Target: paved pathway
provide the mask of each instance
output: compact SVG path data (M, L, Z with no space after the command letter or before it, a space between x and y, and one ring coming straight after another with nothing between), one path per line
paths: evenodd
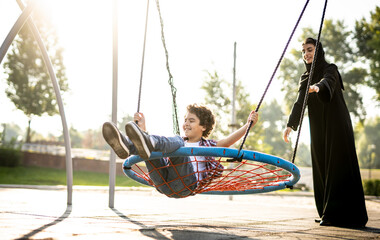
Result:
M95 187L74 187L72 206L66 207L67 191L62 187L22 188L0 185L0 239L136 239L177 239L181 240L216 239L364 239L380 239L380 199L367 199L367 208L370 219L365 229L352 229L332 227L322 227L313 221L317 215L314 205L314 200L311 194L297 193L282 193L278 192L262 194L244 195L234 195L231 201L228 196L204 195L199 195L182 199L171 199L161 195L152 189L146 190L135 190L127 188L117 188L115 196L115 209L108 208L108 188Z

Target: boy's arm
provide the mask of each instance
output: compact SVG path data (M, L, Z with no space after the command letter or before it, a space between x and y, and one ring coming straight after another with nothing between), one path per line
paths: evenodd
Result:
M254 111L252 111L249 116L247 120L247 123L239 129L234 132L225 138L218 141L216 146L219 147L229 147L243 137L245 133L247 128L249 125L250 121L252 121L252 127L257 123L258 119L258 113Z

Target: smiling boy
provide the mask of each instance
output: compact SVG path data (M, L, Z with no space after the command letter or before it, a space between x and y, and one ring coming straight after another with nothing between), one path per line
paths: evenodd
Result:
M146 166L149 172L149 176L158 191L170 197L176 198L180 198L195 194L194 190L198 187L207 185L213 179L220 176L223 169L222 165L212 157L176 157L156 159L152 161L148 160L153 151L165 153L170 153L182 147L192 147L196 146L211 147L229 147L244 136L247 127L252 120L252 126L254 126L258 119L258 113L252 111L249 116L246 124L228 136L218 141L206 139L213 129L215 123L215 119L211 110L204 106L193 104L188 106L183 125L184 137L177 136L169 137L154 135L149 135L146 133L145 118L142 113L135 113L133 122L126 123L125 129L127 137L121 134L114 124L107 122L103 124L103 135L106 141L120 158L126 158L132 154L136 154L145 160Z

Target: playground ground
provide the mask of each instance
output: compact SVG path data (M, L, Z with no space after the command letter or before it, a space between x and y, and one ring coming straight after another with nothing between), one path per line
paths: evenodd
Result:
M196 240L201 239L351 239L380 239L380 198L366 197L366 204L369 217L369 221L366 228L354 229L331 227L323 227L313 221L317 217L312 194L301 192L277 192L248 195L234 195L231 200L230 196L206 195L199 195L181 199L171 199L159 194L151 188L147 189L116 188L114 208L108 208L108 187L84 187L74 186L73 197L73 203L70 207L66 205L67 195L66 187L24 186L0 185L0 239L156 239Z

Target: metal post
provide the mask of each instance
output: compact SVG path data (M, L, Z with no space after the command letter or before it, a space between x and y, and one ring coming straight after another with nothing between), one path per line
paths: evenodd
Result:
M233 132L237 129L236 118L235 104L236 100L236 42L234 42L234 53L233 58L234 56L233 74L233 85L232 104L232 121L230 125L231 129L231 132ZM233 196L231 195L229 195L229 200L231 201L233 200ZM230 168L233 166L232 162L231 164L230 162Z
M368 178L370 181L371 177L371 164L372 156L372 152L370 152L369 155L369 167L368 165L369 169L368 174Z
M236 45L237 45L235 41L234 43L234 58L233 75L233 90L232 107L232 124L231 122L232 130L235 131L236 129L236 115L235 110L236 92Z
M117 100L118 78L118 17L117 0L114 0L113 3L113 77L112 100L112 122L117 124ZM109 172L109 207L114 209L115 182L116 174L116 157L115 152L111 151L110 159Z
M34 37L37 42L40 49L51 79L56 96L60 114L63 128L63 133L65 145L66 157L66 167L67 189L67 205L72 205L72 196L73 174L70 138L68 129L66 119L63 103L60 93L60 90L53 66L49 56L46 48L43 42L38 30L33 21L31 17L28 21L28 25L33 34ZM21 9L27 9L21 1L17 1Z
M368 178L371 179L371 175L372 161L372 156L375 151L376 147L376 145L372 144L370 144L369 147L369 157L368 164L369 162L368 166L369 164L368 169Z

